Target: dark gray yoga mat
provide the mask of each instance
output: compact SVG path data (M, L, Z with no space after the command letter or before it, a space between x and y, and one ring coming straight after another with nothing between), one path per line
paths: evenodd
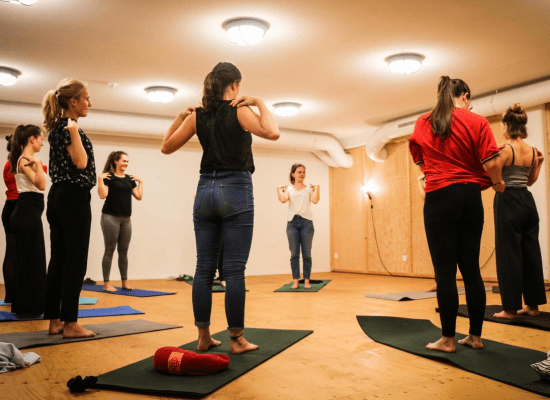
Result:
M494 341L483 339L484 350L476 350L457 344L457 353L444 353L425 349L426 344L441 339L441 330L428 320L378 316L356 316L359 324L365 333L376 342L423 357L439 361L443 361L470 372L544 396L550 397L550 383L541 379L530 365L546 359L546 353L535 350L509 345ZM462 339L465 335L457 333L456 340Z
M101 324L96 324L84 325L85 328L93 331L97 336L89 338L64 339L61 335L49 335L47 330L30 332L17 332L0 334L0 342L13 343L19 350L29 348L62 344L81 341L94 340L127 335L157 331L170 329L181 328L182 326L137 319L138 320L123 321Z
M385 294L383 293L366 293L365 297L396 301L417 300L433 298L437 297L437 292L415 291L411 292L402 292ZM465 294L465 287L458 287L458 294ZM490 291L492 286L485 286L485 291Z
M485 311L484 319L488 321L510 325L514 325L518 326L550 331L550 313L541 311L541 315L536 317L525 315L519 315L517 319L512 320L493 317L494 314L502 311L502 306L498 305L487 305ZM468 317L467 305L459 305L458 315L464 317Z

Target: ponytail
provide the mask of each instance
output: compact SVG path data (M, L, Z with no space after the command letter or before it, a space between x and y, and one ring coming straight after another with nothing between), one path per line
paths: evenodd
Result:
M40 127L33 125L20 125L16 127L13 137L11 139L11 149L9 153L8 158L11 167L10 172L12 174L17 174L17 165L20 157L24 149L28 142L31 137L39 137L42 133Z
M45 130L49 131L53 129L56 123L62 116L62 111L69 109L70 100L74 98L78 99L83 92L87 89L87 85L77 80L71 78L67 78L59 82L56 90L50 90L43 99L42 111L44 116L44 126Z
M462 79L452 79L447 76L442 76L438 85L437 103L433 110L427 118L431 122L431 126L434 136L438 136L443 140L451 134L451 128L452 112L454 108L454 98L460 97L462 94L466 93L470 96L470 90L467 84Z
M114 174L116 171L116 166L115 161L119 161L122 155L127 155L127 153L123 151L114 151L109 154L105 166L103 170L103 173L109 173Z
M7 148L8 154L11 150L12 145L11 143L13 136L14 135L7 135L5 138L7 142Z
M214 68L205 78L203 91L202 104L206 112L211 111L218 107L219 104L223 99L226 88L234 83L240 83L242 76L240 72L236 66L227 62L219 62Z

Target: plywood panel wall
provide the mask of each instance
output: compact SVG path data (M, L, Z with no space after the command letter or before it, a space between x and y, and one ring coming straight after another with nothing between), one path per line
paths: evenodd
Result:
M330 195L331 235L331 271L367 273L367 262L365 250L366 236L365 209L366 211L365 197L362 190L364 183L364 164L366 156L364 146L350 150L354 162L352 168L348 169L342 168L330 168Z

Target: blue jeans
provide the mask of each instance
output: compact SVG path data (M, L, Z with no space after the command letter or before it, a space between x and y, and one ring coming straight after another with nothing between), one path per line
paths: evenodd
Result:
M300 255L300 246L302 251L303 265L303 273L304 279L310 279L312 264L311 252L314 229L313 222L298 215L295 215L293 219L287 223L287 228L286 230L289 242L289 246L291 254L291 258L290 260L293 279L300 279L300 263L299 259Z
M212 301L212 284L216 269L222 237L224 241L223 268L226 283L225 308L229 330L244 329L245 292L246 293L244 273L250 250L253 232L254 212L253 190L251 175L248 171L215 171L201 174L194 203L193 216L197 254L197 262L192 291L193 308L196 327L207 328L210 324Z

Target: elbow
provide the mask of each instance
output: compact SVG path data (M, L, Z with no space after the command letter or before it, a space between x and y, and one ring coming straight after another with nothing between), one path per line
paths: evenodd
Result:
M45 191L46 187L46 183L44 182L40 182L42 183L39 183L35 186L41 191Z
M172 153L174 152L166 146L164 144L161 148L161 152L164 154L168 155Z
M75 164L77 168L78 169L82 170L86 169L87 165L87 162L79 162Z
M271 132L269 136L269 139L275 141L279 139L280 138L280 134L279 130L277 130L272 132Z

